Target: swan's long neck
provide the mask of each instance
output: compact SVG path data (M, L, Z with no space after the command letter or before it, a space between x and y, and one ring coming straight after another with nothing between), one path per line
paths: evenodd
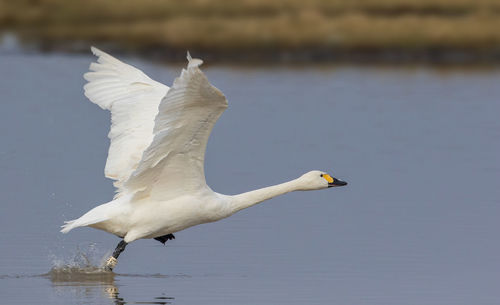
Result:
M293 191L300 190L299 184L297 180L293 180L291 181L276 185L263 188L232 196L230 202L232 213L234 213L262 202L277 196Z

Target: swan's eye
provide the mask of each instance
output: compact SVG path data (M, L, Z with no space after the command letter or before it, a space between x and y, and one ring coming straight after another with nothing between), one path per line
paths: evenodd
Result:
M323 177L323 174L320 174L320 177Z

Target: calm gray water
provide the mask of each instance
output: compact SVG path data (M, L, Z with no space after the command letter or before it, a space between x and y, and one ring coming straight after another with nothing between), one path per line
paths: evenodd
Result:
M423 305L448 304L499 304L500 248L498 240L500 209L500 69L443 71L427 68L308 67L298 68L273 67L243 68L205 66L209 79L228 96L230 106L216 125L208 146L206 168L208 184L219 192L233 194L291 179L313 169L325 170L349 182L347 187L313 192L291 193L264 203L219 222L195 227L176 234L177 239L164 246L150 239L132 243L121 256L115 275L73 278L49 271L66 266L84 266L87 258L94 265L115 247L119 239L106 233L88 228L78 229L65 236L58 232L63 220L74 218L113 197L112 182L102 177L108 143L109 114L84 99L82 73L86 72L92 56L79 56L7 53L0 54L0 188L2 199L0 218L0 303L5 304L337 304ZM169 85L181 69L177 66L165 67L129 58L152 77Z

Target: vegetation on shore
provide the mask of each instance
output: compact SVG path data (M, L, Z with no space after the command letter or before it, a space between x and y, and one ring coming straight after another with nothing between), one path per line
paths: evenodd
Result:
M245 0L239 1L221 0L49 0L0 0L0 27L15 32L25 39L35 39L48 45L67 42L112 43L140 51L168 49L171 57L176 57L187 49L195 50L216 58L219 56L237 60L239 56L250 57L287 55L296 58L329 59L348 58L351 54L388 56L417 57L427 56L434 57L440 54L459 54L462 59L467 57L500 61L500 0L285 0Z

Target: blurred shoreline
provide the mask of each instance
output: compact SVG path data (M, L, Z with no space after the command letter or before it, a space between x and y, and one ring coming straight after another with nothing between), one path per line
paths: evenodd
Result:
M87 52L89 45L95 45L113 52L119 51L138 54L162 61L171 62L184 61L186 49L211 62L228 63L305 63L322 62L345 63L390 63L465 64L500 65L500 0L365 0L361 1L317 0L312 1L284 0L271 1L257 0L236 1L222 0L205 1L109 0L68 1L62 0L22 0L16 1L0 0L0 33L13 33L21 46L44 51Z
M236 53L224 52L217 50L201 50L197 48L189 47L182 49L174 49L168 46L146 48L125 46L119 43L115 43L95 41L44 41L30 38L20 44L19 49L30 52L60 52L72 54L88 54L92 45L115 55L130 55L137 56L160 62L171 63L184 63L186 59L186 52L190 51L194 56L201 58L207 63L214 64L234 64L243 65L266 64L303 64L326 63L336 64L399 65L417 64L445 66L500 66L500 51L493 50L482 52L452 49L420 50L399 50L395 49L367 50L320 49L316 48L295 50L241 50Z

